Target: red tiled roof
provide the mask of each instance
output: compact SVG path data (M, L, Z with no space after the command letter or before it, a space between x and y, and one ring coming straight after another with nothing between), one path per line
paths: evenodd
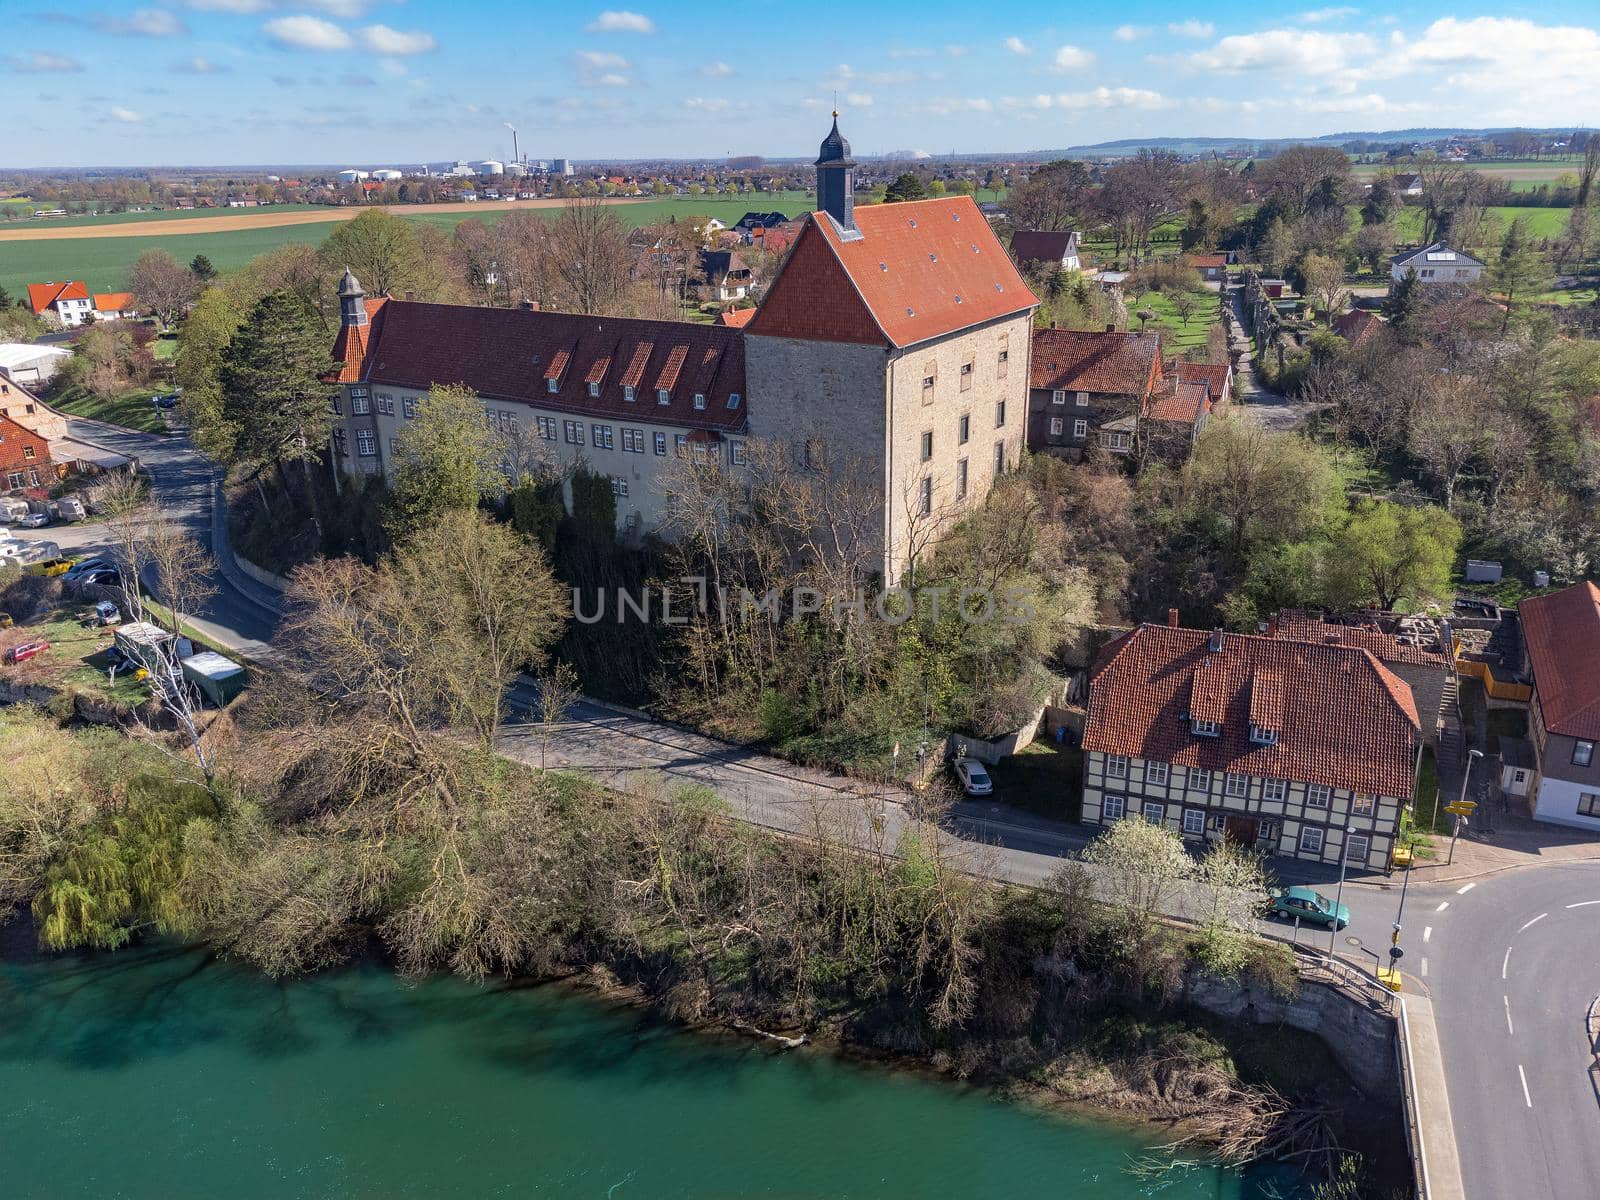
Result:
M1011 242L1012 255L1020 263L1038 262L1059 265L1073 244L1075 234L1071 231L1018 230L1013 232Z
M1191 255L1185 260L1188 266L1200 269L1208 268L1215 269L1224 268L1227 264L1227 256L1223 254L1204 254L1202 255Z
M1159 335L1124 332L1097 332L1051 329L1040 329L1033 332L1030 387L1037 389L1080 390L1097 393L1145 396L1161 374Z
M120 312L130 310L135 306L132 292L116 292L93 295L94 307L97 312Z
M1554 593L1522 600L1518 606L1534 679L1534 686L1545 727L1553 733L1589 740L1600 740L1600 587L1585 581Z
M1152 396L1145 415L1153 420L1192 425L1211 407L1209 385L1205 379L1184 382L1175 379L1169 381Z
M1085 750L1138 756L1176 764L1293 780L1397 797L1412 794L1412 755L1419 724L1410 688L1364 649L1224 633L1220 651L1210 651L1207 631L1144 624L1110 644L1098 659L1092 676L1083 743ZM1249 740L1252 709L1281 711L1275 745L1260 745ZM1190 718L1221 720L1220 737L1193 735Z
M463 384L487 399L524 402L544 409L734 432L746 425L744 345L741 331L712 325L390 300L382 303L360 341L360 366L353 376L348 365L333 381L425 389L435 384ZM597 396L589 396L588 379L600 361L628 366L606 372ZM362 332L342 329L335 356L348 336ZM634 401L624 399L624 386L638 388ZM668 389L668 403L660 404L656 389ZM704 396L705 408L693 407L694 395ZM558 381L555 392L548 390L551 377Z
M1231 374L1231 367L1227 364L1210 364L1179 360L1176 367L1176 377L1181 382L1204 380L1209 384L1212 404L1220 403L1226 394Z
M1031 309L1038 303L970 196L856 207L855 218L860 237L846 236L826 214L811 214L791 255L774 282L750 329L752 334L905 347Z
M386 303L385 296L363 301L370 323L365 326L341 326L331 354L332 359L337 363L342 364L321 377L324 382L343 383L358 381L362 376L363 362L371 338L376 316Z
M716 324L733 328L741 328L749 324L757 312L756 308L748 308L744 309L726 310L719 314Z
M1442 648L1433 648L1401 642L1397 636L1372 626L1356 626L1335 624L1315 619L1298 610L1282 610L1277 614L1275 636L1298 641L1339 644L1368 650L1384 663L1397 662L1449 670L1449 660Z
M88 299L89 294L86 284L81 281L73 281L62 283L53 281L42 284L28 284L27 289L30 306L36 315L41 314L51 307L56 301L66 299Z
M1359 345L1383 327L1385 321L1377 314L1363 309L1354 309L1335 318L1332 323L1334 331L1349 342L1352 346Z

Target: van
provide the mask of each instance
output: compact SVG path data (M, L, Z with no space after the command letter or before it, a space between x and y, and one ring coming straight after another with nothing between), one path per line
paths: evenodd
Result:
M50 508L57 519L66 522L82 521L86 515L85 509L81 500L74 496L64 496L51 503Z
M0 524L11 524L29 512L29 505L25 500L15 497L0 497Z

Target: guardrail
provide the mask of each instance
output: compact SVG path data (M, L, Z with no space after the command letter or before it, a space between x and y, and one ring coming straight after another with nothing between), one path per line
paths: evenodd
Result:
M1433 1200L1419 1113L1419 1104L1412 1057L1409 1022L1405 997L1399 997L1399 1036L1397 1040L1397 1055L1402 1087L1402 1096L1406 1122L1408 1151L1413 1165L1414 1181L1418 1200Z

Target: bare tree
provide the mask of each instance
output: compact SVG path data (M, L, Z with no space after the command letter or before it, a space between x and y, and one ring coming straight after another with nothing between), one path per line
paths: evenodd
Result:
M163 250L150 250L139 255L130 272L129 283L138 307L157 316L164 325L168 325L185 311L198 293L198 283L192 272Z
M564 718L580 695L576 673L567 663L559 661L549 670L538 677L538 707L540 722L540 769L546 769L548 749L555 725Z
M550 249L562 307L584 314L607 314L616 312L631 280L632 257L625 228L610 205L595 197L570 200L563 208L550 232Z
M1409 429L1408 450L1438 482L1446 510L1453 510L1455 494L1462 473L1483 447L1486 436L1485 422L1493 410L1486 388L1472 377L1452 375L1435 377L1429 381L1422 397L1412 410Z

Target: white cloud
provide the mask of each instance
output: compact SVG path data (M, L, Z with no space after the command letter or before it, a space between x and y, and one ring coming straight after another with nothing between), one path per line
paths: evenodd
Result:
M1110 88L1102 86L1089 91L1036 95L1031 97L1009 98L1002 103L1009 108L1055 109L1070 111L1123 109L1152 111L1174 107L1175 102L1152 90L1121 87Z
M354 41L346 31L327 21L307 15L298 15L275 19L264 24L261 31L281 47L317 51L333 51L350 49Z
M1411 69L1451 69L1444 82L1451 88L1494 93L1505 101L1499 116L1520 123L1551 124L1554 116L1543 109L1558 104L1569 114L1588 114L1594 108L1596 63L1600 61L1600 31L1590 27L1542 26L1521 18L1480 17L1466 20L1451 17L1437 20L1411 45L1400 39L1389 51L1390 74L1398 74Z
M250 14L268 10L272 7L272 0L184 0L184 7L197 11L211 11L238 14Z
M106 32L129 36L167 37L181 35L187 31L183 21L171 12L163 9L141 9L133 11L125 18L99 17L96 21L96 26Z
M1148 27L1125 24L1116 28L1112 35L1115 40L1126 42L1132 42L1148 35L1153 31Z
M604 11L586 27L589 32L619 32L649 34L656 32L656 26L651 18L636 12L622 10L620 11Z
M1342 113L1371 116L1422 111L1428 106L1414 102L1396 103L1377 93L1361 95L1317 98L1296 98L1291 101L1292 107L1301 112L1321 114L1328 113Z
M848 105L856 108L873 106L874 98L871 94L863 92L846 93L845 100Z
M697 73L708 78L724 78L731 77L735 73L733 68L725 62L719 61L704 65L697 68Z
M1300 15L1300 21L1313 24L1340 20L1357 15L1359 10L1353 7L1339 6L1308 11Z
M404 63L394 59L381 59L378 66L382 72L393 77L402 77L407 75L408 70Z
M589 86L615 88L625 88L631 86L632 82L629 77L616 73L607 73L588 77L583 82Z
M886 53L890 59L917 59L934 57L936 53L932 48L892 48Z
M109 116L117 122L133 124L142 123L143 117L138 113L125 107L115 106L109 110Z
M727 99L717 98L689 97L684 100L684 107L692 110L708 112L719 112L727 110L731 105Z
M173 73L196 75L211 75L225 72L229 69L202 57L194 57L174 64L172 68Z
M917 82L925 78L917 72L904 69L892 71L858 72L847 64L841 64L835 70L833 82L841 88L853 82L884 86L897 86Z
M1207 38L1213 35L1216 26L1211 22L1190 19L1182 22L1171 23L1166 27L1169 33L1178 36L1197 38Z
M24 56L12 56L6 60L12 71L25 74L77 73L84 69L81 63L69 57L45 52L34 52Z
M332 16L347 19L351 19L361 16L368 6L367 0L299 0L307 7L315 8Z
M1298 30L1270 30L1254 34L1225 36L1209 50L1197 52L1190 57L1191 62L1202 69L1228 73L1262 70L1281 70L1299 74L1328 75L1343 71L1356 57L1371 55L1375 44L1364 34L1340 34Z
M630 66L629 61L621 55L609 52L579 51L576 56L580 64L586 68L595 70L612 69L627 70Z
M969 47L957 44L947 44L944 48L947 55L958 58L966 56L969 52Z
M1064 45L1059 48L1054 57L1054 68L1061 71L1070 70L1080 70L1089 67L1094 61L1094 54L1073 45Z
M433 35L424 31L399 31L382 24L375 24L362 28L360 36L363 47L372 53L387 56L405 56L426 53L437 49L437 42Z
M1014 35L1006 38L1003 44L1007 50L1015 54L1024 56L1031 54L1031 48L1019 37Z

